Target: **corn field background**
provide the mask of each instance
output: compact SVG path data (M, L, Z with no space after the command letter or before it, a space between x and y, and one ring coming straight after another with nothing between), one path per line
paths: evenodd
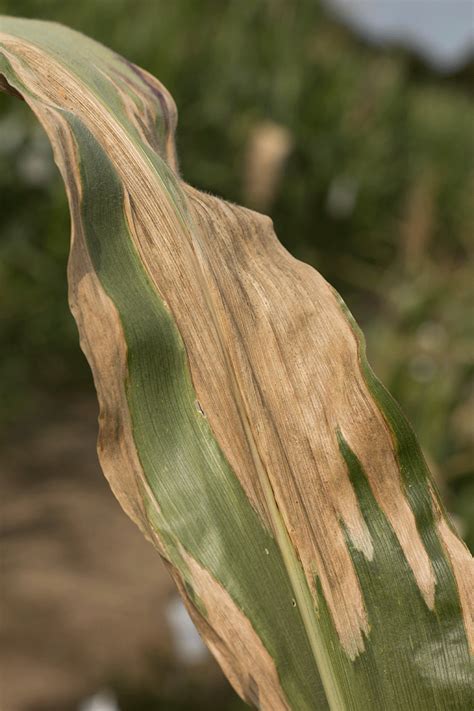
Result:
M290 2L220 3L182 0L172 3L131 2L64 4L2 1L1 12L61 21L109 45L161 78L181 107L177 137L182 173L192 185L271 215L283 244L297 257L312 264L340 291L367 335L369 360L378 374L408 414L438 480L446 502L471 550L474 544L472 301L474 149L469 88L473 73L473 62L447 75L438 74L415 55L398 49L376 50L357 38L314 2L306 0L296 8ZM4 519L11 527L16 564L5 568L14 599L27 583L24 537L42 531L44 561L61 576L60 556L74 560L74 545L52 556L42 522L49 521L50 539L55 541L55 510L65 506L75 521L74 499L91 497L91 528L102 518L102 481L96 483L93 449L94 412L91 377L77 343L77 333L67 307L65 274L68 246L69 218L62 184L54 166L47 140L25 107L0 94L0 187L2 199L2 238L0 244L2 303L1 419L8 471L16 476L5 478ZM173 643L147 634L145 615L135 643L145 661L124 683L121 667L126 657L115 655L114 666L96 677L85 663L87 645L78 634L52 636L52 646L66 646L52 655L39 622L35 654L53 675L60 657L80 657L76 679L49 682L60 700L26 701L17 709L63 709L105 685L118 695L121 710L157 708L209 709L209 699L222 698L218 708L240 709L240 704L206 661L184 672L169 650ZM118 587L137 561L136 575L148 565L147 553L123 534L124 546L129 545L128 567L108 574ZM166 608L170 592L152 576L144 580L143 606ZM82 565L102 568L103 557L83 548L69 572L73 578ZM108 635L104 601L86 634L97 634L100 646ZM20 660L25 653L20 628L11 621L3 634L15 642ZM98 538L112 552L114 538L105 531ZM66 467L73 471L60 499L63 472ZM18 452L18 443L26 432L26 451ZM117 511L116 535L121 536L121 513ZM128 627L118 646L127 644ZM74 585L65 585L72 600Z

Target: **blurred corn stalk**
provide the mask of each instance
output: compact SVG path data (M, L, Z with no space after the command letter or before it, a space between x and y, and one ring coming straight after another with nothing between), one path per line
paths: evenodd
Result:
M282 174L293 143L289 130L283 126L271 121L261 121L254 127L250 134L246 152L244 168L243 193L245 200L245 204L257 210L268 211L274 201L281 182Z
M49 23L2 18L0 32L2 88L27 100L47 132L66 185L72 218L72 245L69 267L70 303L94 377L100 404L99 454L102 467L119 501L167 563L199 631L241 697L261 709L414 709L466 709L472 706L469 666L473 640L469 554L446 518L411 428L366 363L362 337L340 298L315 270L293 259L276 240L270 219L204 194L185 184L178 174L174 142L176 107L167 90L148 73L74 31Z

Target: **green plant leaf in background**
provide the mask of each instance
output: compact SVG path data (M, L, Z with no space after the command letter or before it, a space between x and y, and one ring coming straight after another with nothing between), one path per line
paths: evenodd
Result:
M240 696L261 709L427 709L471 709L470 666L473 632L470 614L470 555L447 521L415 438L401 412L367 367L361 335L337 295L315 270L291 257L277 241L269 219L186 186L178 172L174 144L176 110L171 96L153 76L80 34L51 23L3 18L0 27L0 72L3 88L27 101L48 133L68 194L72 220L72 243L69 267L70 303L94 377L100 404L99 454L103 470L121 504L165 559L198 629Z

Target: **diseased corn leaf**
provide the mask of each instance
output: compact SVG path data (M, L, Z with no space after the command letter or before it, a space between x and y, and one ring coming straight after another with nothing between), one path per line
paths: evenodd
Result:
M171 96L155 78L112 52L73 31L51 23L2 18L0 30L1 87L25 98L48 132L67 189L72 218L72 243L69 267L70 302L94 376L100 404L99 455L104 472L122 506L165 559L200 632L238 693L251 704L270 711L324 709L441 711L472 708L469 663L473 645L471 559L447 520L411 428L366 364L362 338L340 298L314 269L293 259L276 240L270 219L199 192L184 183L178 173L174 145L176 110Z

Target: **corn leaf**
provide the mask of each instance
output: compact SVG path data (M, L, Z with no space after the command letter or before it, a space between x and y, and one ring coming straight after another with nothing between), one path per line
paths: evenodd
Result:
M69 267L70 303L94 378L100 405L98 449L102 468L123 508L165 559L199 631L238 693L250 704L269 711L325 709L442 711L472 709L469 663L473 645L471 559L446 516L411 428L366 363L362 336L339 296L314 269L292 258L277 240L269 218L199 192L185 183L178 172L174 140L177 113L172 97L156 78L104 47L62 25L3 17L0 26L0 87L28 102L48 134L66 187L73 224Z

